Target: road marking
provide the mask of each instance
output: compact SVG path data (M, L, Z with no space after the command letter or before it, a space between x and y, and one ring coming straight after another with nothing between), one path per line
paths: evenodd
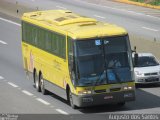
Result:
M54 108L54 106L49 106L52 108Z
M159 30L151 28L145 27L141 27L144 29L146 29L152 31L158 32Z
M58 8L63 9L67 9L67 8L60 6L55 6Z
M35 99L42 103L46 105L50 105L51 104L46 101L40 98L37 98Z
M124 9L117 8L106 6L96 4L83 1L75 0L73 1L76 1L81 2L85 4L92 5L93 7L93 5L97 7L101 7L109 9L112 9L118 11L126 12L134 14L146 16L154 18L160 20L160 18L158 17L153 16L144 14L145 13L139 13L137 12Z
M0 76L0 80L4 79L4 77Z
M14 22L10 20L5 19L0 17L0 20L2 20L9 23L19 26L21 26L21 24Z
M98 18L105 19L105 17L97 15L93 15Z
M56 109L56 111L62 114L67 115L68 115L68 113L60 109Z
M149 15L147 15L145 16L151 17L155 19L156 19L160 20L160 18L158 17L153 16Z
M9 86L10 84L11 86L17 88L15 87L19 87L13 83L9 82L8 81Z
M34 95L33 94L25 90L22 91L22 92L27 95L30 96Z
M0 43L6 45L7 45L7 43L1 40L0 39Z

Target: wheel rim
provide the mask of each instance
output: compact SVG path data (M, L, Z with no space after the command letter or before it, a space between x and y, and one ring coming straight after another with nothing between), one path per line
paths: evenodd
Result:
M40 87L39 86L39 83L36 77L36 88Z
M70 105L73 106L73 101L71 92L69 92L69 95Z
M41 79L41 90L44 91L44 82L42 78Z

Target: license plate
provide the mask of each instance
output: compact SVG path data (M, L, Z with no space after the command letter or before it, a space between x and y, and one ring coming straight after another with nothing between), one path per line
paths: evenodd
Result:
M104 99L113 99L113 96L105 96Z
M159 81L159 79L157 78L149 78L144 81L149 82Z

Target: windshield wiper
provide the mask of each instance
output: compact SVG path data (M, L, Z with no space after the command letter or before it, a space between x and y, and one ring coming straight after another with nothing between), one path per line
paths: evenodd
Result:
M103 70L103 71L99 76L94 85L94 88L99 82L99 81L103 80L101 78L106 71L107 70Z

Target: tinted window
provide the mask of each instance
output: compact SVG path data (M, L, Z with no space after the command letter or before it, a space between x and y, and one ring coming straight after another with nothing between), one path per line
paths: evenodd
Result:
M76 44L77 48L78 56L83 56L90 55L101 54L102 50L102 47L101 46L96 44L96 41L100 42L101 45L101 40L83 40L81 41L77 41Z
M150 56L151 57L147 56L142 56L144 57L140 57L139 56L138 61L137 67L141 67L154 66L159 65L159 64L154 57Z
M127 51L127 41L128 37L127 36L123 36L121 37L109 37L104 39L105 51L106 53L110 53L121 52Z
M66 58L66 40L64 35L61 35L47 30L39 27L37 26L32 25L28 23L22 22L22 40L41 49L49 52L58 56L62 58Z

